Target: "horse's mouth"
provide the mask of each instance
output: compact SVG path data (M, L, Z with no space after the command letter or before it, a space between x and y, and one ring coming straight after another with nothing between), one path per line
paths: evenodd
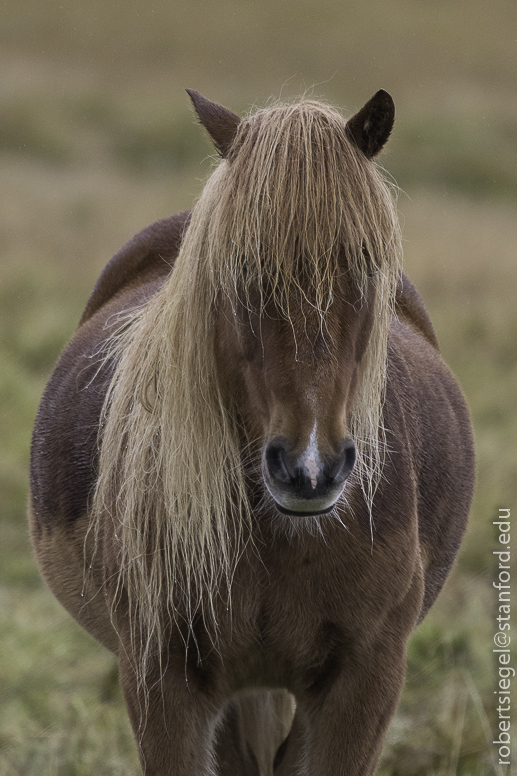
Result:
M275 506L278 511L282 514L289 516L298 517L314 517L328 514L335 508L335 503L326 508L322 510L316 511L297 511L286 508L282 506L275 501Z
M340 495L343 489L342 485L335 489L333 493L329 493L311 498L306 497L292 493L286 492L268 482L268 478L264 478L264 482L278 512L286 516L307 518L320 516L328 514L335 508Z

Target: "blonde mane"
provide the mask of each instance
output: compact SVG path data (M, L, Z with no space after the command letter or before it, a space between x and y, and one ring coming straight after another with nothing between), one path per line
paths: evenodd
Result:
M216 604L221 596L229 607L232 576L251 531L251 514L242 458L243 428L239 428L236 409L225 402L219 387L214 342L217 302L221 294L247 296L252 287L272 299L287 317L300 295L310 299L323 320L332 301L336 274L345 265L363 288L373 282L376 288L373 332L361 369L361 380L350 426L358 449L357 471L370 506L382 467L382 405L386 376L387 339L401 257L398 223L393 198L377 167L357 149L346 133L346 121L334 110L318 102L307 101L265 109L242 121L228 159L219 162L196 204L172 273L161 289L144 306L120 317L106 344L105 359L114 360L115 369L103 410L99 472L91 518L97 538L117 549L118 591L126 590L135 630L141 640L142 672L150 655L159 653L170 617L191 620L198 611L217 637ZM301 278L310 278L310 288L302 287Z

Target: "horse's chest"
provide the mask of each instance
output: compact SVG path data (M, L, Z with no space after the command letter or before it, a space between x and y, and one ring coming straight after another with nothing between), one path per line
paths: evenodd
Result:
M346 666L354 667L368 654L388 613L406 593L411 584L413 563L391 547L379 544L374 548L357 533L341 539L331 536L316 542L274 544L263 546L261 554L245 557L237 569L232 586L231 608L219 611L219 642L217 659L210 640L206 639L209 658L198 661L195 671L204 671L207 666L214 682L229 694L251 687L286 687L294 692L316 692L327 686ZM203 633L196 633L197 645L203 644Z
M286 686L294 690L300 685L306 690L329 682L354 650L357 634L359 608L357 598L342 565L328 557L326 566L321 564L321 559L308 552L295 559L284 558L284 562L263 564L261 572L257 572L254 585L251 577L234 587L231 637L226 644L226 654L223 658L229 681L236 688L251 686Z

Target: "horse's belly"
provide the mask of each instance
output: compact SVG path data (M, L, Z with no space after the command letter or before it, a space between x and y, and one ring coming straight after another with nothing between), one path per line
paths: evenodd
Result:
M33 545L41 573L53 594L74 619L102 644L116 654L118 647L118 639L111 621L99 572L90 566L86 560L85 543L89 519L85 517L71 523L65 520L55 520L43 529L29 498L29 521Z

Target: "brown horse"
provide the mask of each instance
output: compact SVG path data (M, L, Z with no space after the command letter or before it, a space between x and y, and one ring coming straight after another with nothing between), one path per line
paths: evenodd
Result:
M458 549L466 523L473 485L473 447L469 418L461 392L442 359L424 305L400 268L400 238L393 198L373 160L391 133L395 113L391 97L381 90L348 122L326 105L310 101L272 107L244 119L190 91L196 111L222 157L192 213L166 219L141 232L105 267L83 315L76 335L62 355L44 395L36 421L32 450L30 517L33 542L44 578L71 615L119 658L121 684L146 775L258 775L356 776L372 774L404 680L406 639L436 598Z

